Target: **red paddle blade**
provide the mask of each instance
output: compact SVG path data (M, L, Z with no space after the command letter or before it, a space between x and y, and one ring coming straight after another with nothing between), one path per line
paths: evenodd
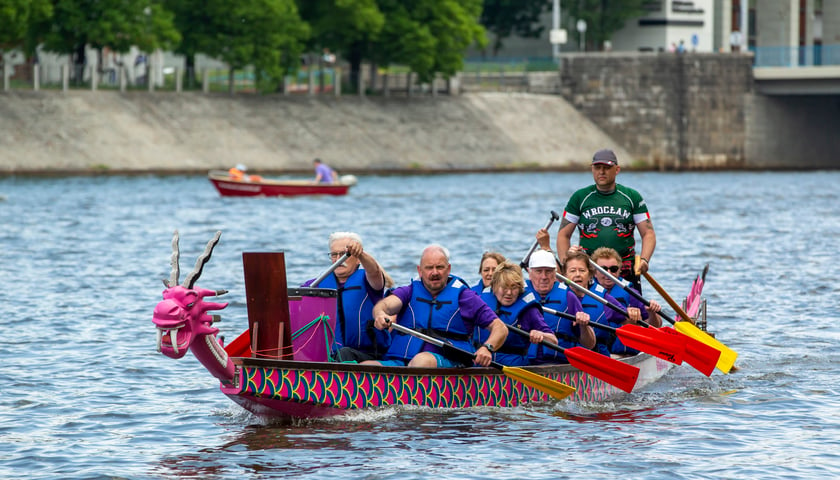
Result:
M564 353L570 364L575 367L618 388L627 392L631 392L635 384L639 374L639 368L584 348L579 346L565 349Z
M657 330L668 335L685 338L685 352L684 361L705 375L710 377L714 370L722 351L717 349L686 335L681 334L671 327L662 327Z
M676 339L672 336L652 328L646 328L631 324L620 327L616 331L623 344L629 347L652 355L678 365L682 364L685 351L685 345L680 339Z

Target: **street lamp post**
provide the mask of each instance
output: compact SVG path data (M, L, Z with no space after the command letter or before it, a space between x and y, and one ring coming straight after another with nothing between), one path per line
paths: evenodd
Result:
M585 33L587 28L587 24L585 20L579 19L576 24L577 31L580 33L580 40L579 51L585 52L586 47L585 40Z

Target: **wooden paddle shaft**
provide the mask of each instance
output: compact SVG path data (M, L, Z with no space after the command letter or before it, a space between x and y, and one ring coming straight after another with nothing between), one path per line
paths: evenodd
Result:
M641 302L648 308L650 305L650 301L643 297L643 296L630 286L628 280L617 278L605 269L592 260L590 259L590 264L597 270L613 281L629 294ZM673 325L677 322L665 313L659 310L658 315L664 318Z
M671 307L680 317L693 324L694 323L690 316L683 310L681 306L676 303L661 286L647 271L643 275L646 279L654 288L666 301Z

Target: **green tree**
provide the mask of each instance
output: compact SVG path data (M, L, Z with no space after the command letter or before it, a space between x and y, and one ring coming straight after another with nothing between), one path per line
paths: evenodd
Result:
M386 16L386 23L376 43L373 58L383 65L396 64L408 65L413 73L417 74L419 82L430 82L438 72L448 78L462 69L464 52L472 43L482 47L486 44L486 34L479 22L482 9L482 0L380 0L380 8Z
M385 24L385 18L375 0L298 0L301 15L312 27L312 35L307 46L310 52L320 52L323 48L327 48L347 59L350 64L350 77L355 86L359 77L361 64L366 59L371 58L371 48Z
M170 49L180 40L180 35L174 26L172 13L164 9L160 0L53 0L53 16L50 21L40 25L39 29L44 39L44 48L49 51L71 55L76 67L74 76L77 80L81 79L82 70L87 61L85 57L85 46L90 46L99 50L101 57L101 49L106 46L117 52L126 53L133 45L146 52L159 48Z
M542 34L544 27L540 22L540 15L551 7L551 0L484 0L481 18L481 24L494 35L493 46L493 56L497 55L498 51L503 47L503 39L507 38L514 34L526 38L537 38Z
M206 0L165 0L165 5L174 15L174 25L181 35L181 40L175 48L174 52L185 56L185 69L187 76L187 84L191 86L195 84L195 63L196 55L209 52L214 50L213 46L216 39L217 25L223 23L225 18L213 18L206 7Z
M21 47L26 55L31 55L34 51L36 42L30 40L30 32L34 31L34 27L40 23L46 22L52 16L52 6L49 0L0 0L0 75L4 70L4 51Z
M277 88L282 82L283 76L297 67L310 31L308 24L300 18L295 2L291 0L238 0L234 3L227 0L208 0L206 8L209 16L212 20L215 33L213 41L206 46L208 54L226 62L230 68L230 88L233 88L233 70L254 66L256 84L261 91L269 91Z
M570 19L575 21L582 19L586 21L587 27L585 39L588 45L594 45L599 50L603 49L604 40L610 40L613 34L622 28L627 20L641 16L645 11L642 7L644 0L578 0L570 2L569 13Z

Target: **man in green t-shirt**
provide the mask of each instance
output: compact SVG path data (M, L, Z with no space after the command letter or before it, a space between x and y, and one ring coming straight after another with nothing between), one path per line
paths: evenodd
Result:
M576 191L571 197L566 205L556 242L559 259L564 262L575 228L579 228L580 246L589 255L598 247L605 246L615 249L622 258L622 277L632 281L635 287L639 288L638 276L634 273L634 258L636 254L634 232L637 227L642 240L641 257L639 269L643 273L647 271L649 262L655 248L656 238L646 204L639 192L633 189L616 183L616 177L620 170L615 152L605 149L594 153L591 167L595 184Z

